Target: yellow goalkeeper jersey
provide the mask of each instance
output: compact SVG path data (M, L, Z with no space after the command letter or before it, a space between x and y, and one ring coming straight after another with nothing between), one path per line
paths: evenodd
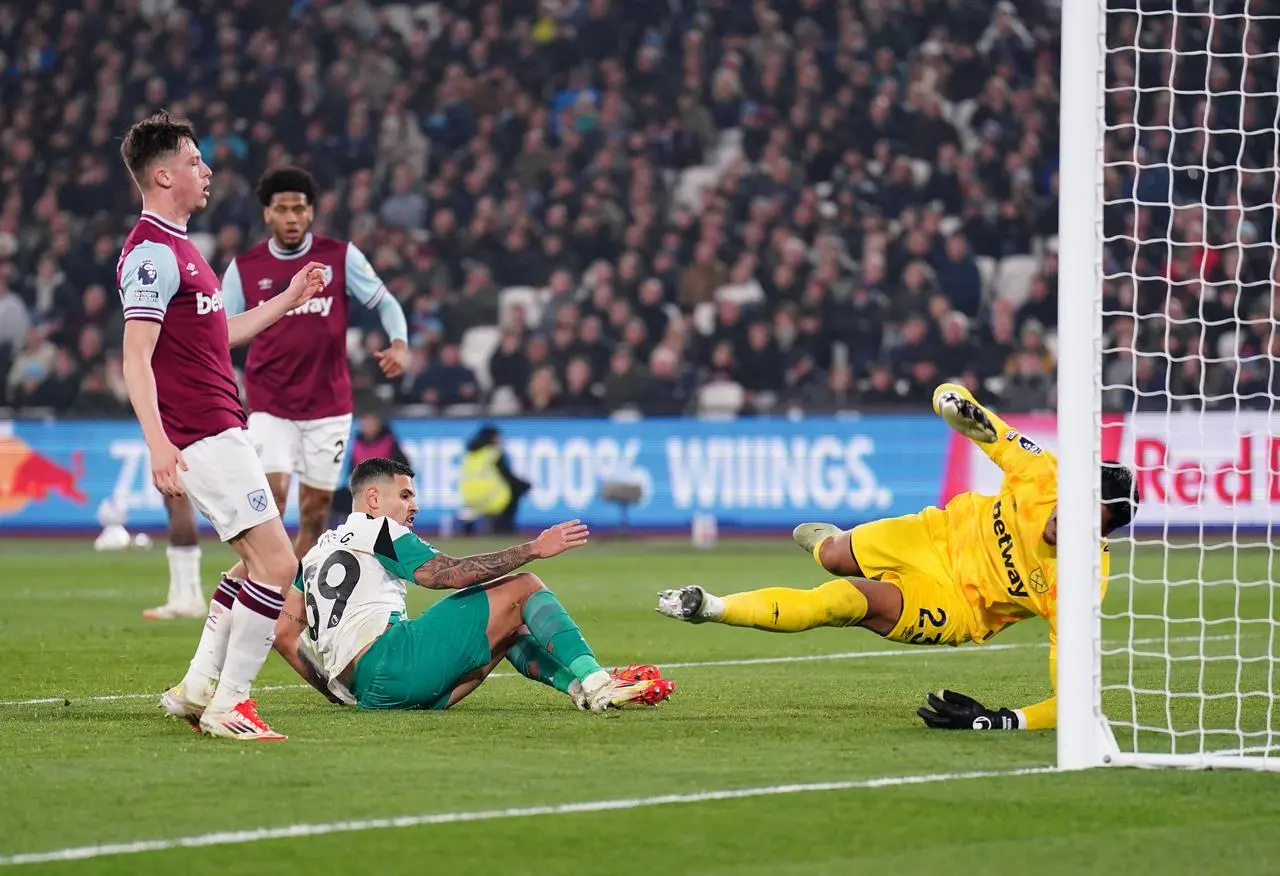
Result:
M1012 623L1038 615L1049 622L1050 678L1056 686L1056 646L1057 548L1044 542L1043 532L1057 504L1057 459L1030 439L1011 428L988 409L984 408L999 436L993 444L974 443L1005 472L999 493L993 497L972 492L959 494L947 504L948 546L956 580L975 610L975 640L984 642ZM1056 701L1052 698L1021 710L1030 729L1054 726ZM1101 544L1101 588L1105 597L1110 561L1109 548L1105 541Z

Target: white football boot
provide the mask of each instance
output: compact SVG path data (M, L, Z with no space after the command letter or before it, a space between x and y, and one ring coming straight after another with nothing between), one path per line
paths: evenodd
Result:
M207 618L209 611L209 607L207 601L197 603L175 604L169 603L142 611L142 618L149 620L166 620L192 618Z
M258 714L256 703L253 699L245 699L231 708L217 712L207 708L199 720L199 728L203 732L216 737L229 738L245 741L285 741L288 737L273 730Z
M215 689L215 682L203 684L200 689L193 689L181 682L165 692L160 699L159 707L167 716L184 720L198 733L200 720L212 697Z
M833 524L817 522L799 524L793 531L793 540L807 553L812 555L816 547L825 539L839 534L843 531Z

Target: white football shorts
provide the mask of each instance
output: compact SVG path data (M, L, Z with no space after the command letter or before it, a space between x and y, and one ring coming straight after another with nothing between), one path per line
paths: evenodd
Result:
M225 542L248 530L278 516L278 511L264 472L262 464L246 430L242 428L232 428L189 445L180 452L188 467L185 472L179 467L178 476L196 508L211 522L220 539Z
M333 492L338 485L351 432L352 415L348 414L312 420L297 421L284 419L262 412L252 412L248 419L249 434L260 457L265 473L297 474L301 483L318 490Z

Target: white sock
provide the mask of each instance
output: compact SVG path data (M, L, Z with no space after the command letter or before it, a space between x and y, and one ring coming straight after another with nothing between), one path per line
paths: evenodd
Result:
M168 605L190 605L203 603L204 599L200 579L201 548L197 546L169 546L166 551L168 559L170 572Z
M199 691L216 684L225 662L232 624L231 610L238 592L243 582L224 576L209 603L209 613L196 650L183 683L189 692Z
M278 591L247 580L240 589L231 612L231 630L217 689L210 706L215 711L233 708L248 697L254 680L267 659L274 641L274 627L283 606L283 595Z

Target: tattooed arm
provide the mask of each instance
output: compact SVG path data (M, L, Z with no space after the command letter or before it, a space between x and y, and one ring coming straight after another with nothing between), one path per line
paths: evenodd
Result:
M414 571L414 581L421 586L432 589L459 589L497 579L514 571L532 560L549 558L586 543L589 529L576 519L552 527L542 532L536 539L501 551L458 558L438 554Z
M304 600L300 592L290 586L287 594L285 604L276 625L273 647L304 680L333 703L342 703L330 690L327 678L322 669L316 664L308 650L301 645L301 635L306 626Z

